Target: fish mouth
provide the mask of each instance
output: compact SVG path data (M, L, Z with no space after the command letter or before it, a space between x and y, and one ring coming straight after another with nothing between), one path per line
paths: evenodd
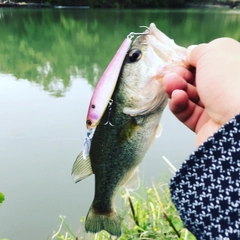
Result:
M174 41L174 40L170 38L158 29L154 23L151 23L149 27L150 31L150 35L146 35L150 38L148 44L151 45L157 55L166 62L184 62L184 65L186 65L186 48L177 45Z
M146 62L144 63L153 66L151 67L155 66L160 81L164 74L170 70L176 65L181 66L187 68L189 65L187 61L187 49L176 44L173 39L170 38L158 29L154 23L151 23L149 27L145 32L149 34L138 36L134 42L130 51L139 48L145 56L140 60ZM128 64L129 63L133 62L128 60ZM130 57L128 56L127 60Z

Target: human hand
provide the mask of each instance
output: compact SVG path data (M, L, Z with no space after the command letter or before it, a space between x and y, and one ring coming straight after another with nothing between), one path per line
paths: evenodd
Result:
M230 38L219 38L207 44L201 44L190 50L189 48L188 60L190 64L196 70L188 70L181 68L176 68L173 73L166 74L163 80L165 91L170 99L169 104L170 109L176 117L192 130L196 132L196 144L198 146L228 121L240 112L240 43Z

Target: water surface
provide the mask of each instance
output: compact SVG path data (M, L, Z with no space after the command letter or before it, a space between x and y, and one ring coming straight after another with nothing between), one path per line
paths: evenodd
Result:
M138 25L148 25L153 21L160 29L176 41L179 45L186 46L193 44L210 41L216 37L227 36L240 40L240 16L238 11L226 10L103 10L15 9L0 9L0 33L1 37L0 52L0 121L1 125L0 134L0 191L5 194L6 200L0 208L0 238L7 237L12 240L41 239L48 239L57 228L60 222L58 218L59 214L67 216L67 221L75 233L79 230L80 218L86 214L93 197L93 176L75 185L71 177L71 168L75 158L82 148L82 140L85 136L85 117L93 89L102 73L125 37L132 31L139 31ZM143 183L151 185L152 179L156 182L164 175L170 175L168 167L161 157L166 156L178 167L195 148L194 135L173 117L167 108L162 117L163 132L161 138L157 139L147 154L140 168Z

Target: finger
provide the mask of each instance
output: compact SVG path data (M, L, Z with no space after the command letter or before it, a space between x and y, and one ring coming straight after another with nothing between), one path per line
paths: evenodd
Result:
M169 107L171 111L172 111L174 115L179 116L180 116L179 120L182 121L186 120L185 119L185 117L180 114L185 111L188 108L189 100L188 96L185 91L177 89L172 92L171 98L169 102Z
M194 70L191 69L191 70L181 67L178 66L174 68L172 72L173 73L175 73L183 78L186 82L191 83L193 84L194 82L194 74L195 76Z
M208 119L209 118L202 118L204 112L204 108L201 107L189 100L187 93L182 90L176 90L172 93L172 97L169 102L169 107L175 116L189 128L193 131L197 132L201 127L204 123L205 124Z
M196 67L197 63L201 57L205 52L205 51L208 46L208 45L204 43L202 44L190 46L188 48L187 55L187 59L190 65L194 67Z
M202 105L200 102L198 93L196 87L191 84L187 83L184 78L183 78L175 73L168 73L170 74L166 74L163 79L164 89L167 94L169 98L171 98L172 92L175 90L184 90L187 94L189 99L195 103L198 104Z
M187 85L186 81L183 80L181 76L180 76L175 73L168 73L170 74L166 74L163 79L164 89L167 94L169 98L171 98L172 92L177 89L186 91L185 90L187 89Z

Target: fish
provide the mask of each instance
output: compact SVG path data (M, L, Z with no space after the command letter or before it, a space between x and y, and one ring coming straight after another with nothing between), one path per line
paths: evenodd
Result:
M93 201L86 216L85 225L86 232L96 233L104 230L113 236L120 237L122 233L121 226L122 220L116 211L115 202L115 198L118 191L122 186L129 191L133 191L138 189L140 184L139 171L139 165L156 137L160 135L162 127L160 121L163 112L168 102L168 98L164 90L162 80L165 74L172 71L174 66L182 66L188 69L187 57L187 49L178 45L171 39L159 30L153 22L149 27L150 34L146 35L140 35L135 39L125 57L117 82L109 103L93 133L88 132L86 140L87 151L82 151L77 157L73 165L72 172L74 181L78 182L93 174L95 175L95 192Z

